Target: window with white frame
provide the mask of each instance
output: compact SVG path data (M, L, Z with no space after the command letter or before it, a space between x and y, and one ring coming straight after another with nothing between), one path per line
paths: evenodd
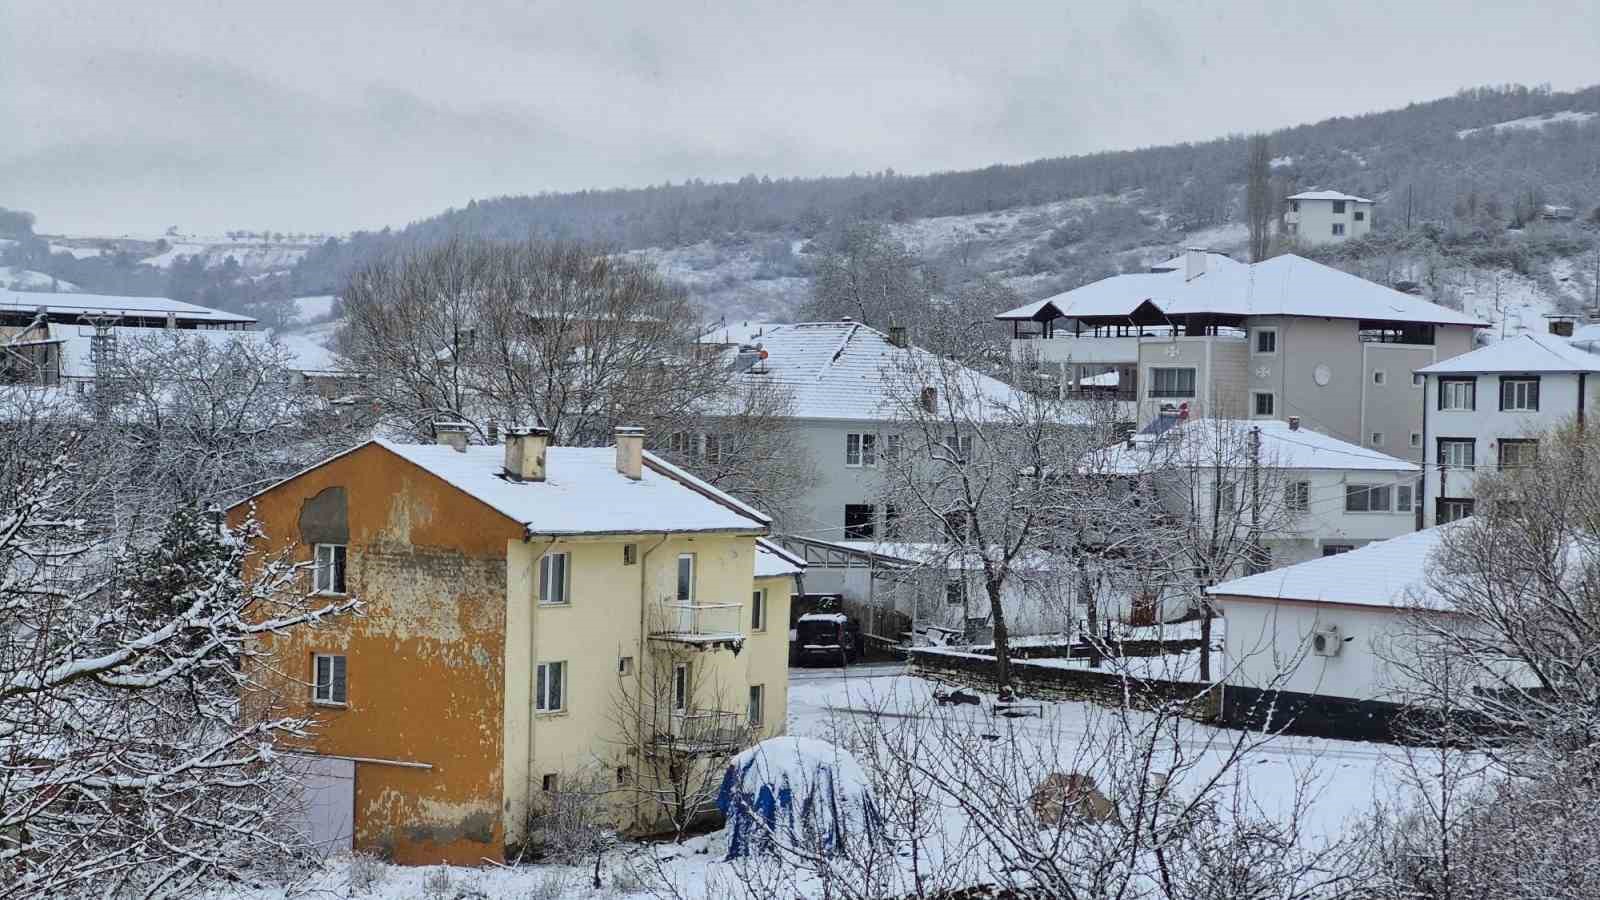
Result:
M540 560L539 575L539 601L541 605L562 605L570 603L570 556L567 552L546 553Z
M1277 353L1278 328L1260 328L1255 331L1255 338L1253 346L1253 352L1259 355L1272 355Z
M890 434L885 436L885 442L883 456L885 459L894 460L898 458L901 451L902 436L898 434Z
M1346 211L1346 201L1332 201L1332 213L1336 215L1343 215Z
M1504 411L1537 411L1539 407L1539 381L1538 377L1520 378L1511 378L1507 377L1500 380L1500 409Z
M1534 439L1499 439L1498 444L1498 460L1500 469L1510 469L1526 467L1534 465L1537 457L1538 441Z
M753 727L760 727L764 724L765 700L764 684L749 685L748 720L748 724Z
M1196 368L1156 367L1151 369L1151 385L1149 394L1153 398L1191 398L1195 397L1196 375Z
M563 712L567 707L565 696L566 665L565 661L539 663L536 668L535 709L540 712Z
M676 600L680 603L692 603L695 596L695 555L691 553L679 554L677 561Z
M342 595L346 593L346 574L347 546L342 544L315 544L314 587L316 593Z
M1413 508L1415 489L1412 484L1397 484L1394 489L1395 502L1394 507L1395 512L1411 512Z
M692 689L690 674L689 663L685 662L674 663L672 678L672 708L674 712L680 714L687 713Z
M1475 463L1475 439L1447 438L1440 438L1438 445L1438 461L1440 465L1447 469L1471 470Z
M1310 501L1309 495L1310 491L1310 482L1305 480L1286 482L1285 489L1285 508L1294 512L1303 512L1308 510Z
M1476 378L1441 378L1438 387L1438 409L1445 411L1470 411L1475 409L1475 398Z
M763 590L756 590L752 592L751 613L751 630L757 632L764 631L766 627L766 606L767 592Z
M1475 500L1471 499L1449 498L1440 498L1437 503L1436 516L1437 524L1445 524L1474 514Z
M846 438L846 467L876 467L878 458L877 449L877 435L870 433L847 433Z
M1346 512L1389 512L1392 507L1391 487L1387 485L1363 484L1346 484L1345 508Z
M1219 483L1214 492L1214 500L1217 510L1225 512L1237 508L1238 494L1236 485L1232 483Z
M1346 232L1346 227L1344 223L1332 223L1332 234L1335 236L1343 236Z
M1252 392L1252 415L1256 417L1272 417L1275 413L1275 395L1271 392L1257 392Z
M347 703L347 660L344 655L314 654L313 659L313 701L318 704L343 705Z

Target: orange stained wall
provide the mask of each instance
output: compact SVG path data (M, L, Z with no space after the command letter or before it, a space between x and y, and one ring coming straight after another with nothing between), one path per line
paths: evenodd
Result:
M502 857L503 666L508 542L522 540L522 527L381 447L371 443L266 492L254 501L256 514L275 550L293 544L296 558L310 561L313 551L298 535L302 505L331 486L345 489L348 521L347 589L364 603L363 615L277 638L271 649L282 701L290 712L316 716L319 724L310 746L319 753L430 765L431 770L358 761L355 790L355 848L389 854L398 862L473 864ZM311 657L319 651L347 656L348 706L336 709L310 702Z

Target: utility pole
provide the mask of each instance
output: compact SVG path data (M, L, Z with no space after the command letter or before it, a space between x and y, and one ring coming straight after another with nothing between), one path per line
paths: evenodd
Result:
M1251 575L1265 570L1260 526L1261 514L1260 481L1260 427L1252 426L1250 433L1250 471L1251 515L1250 554L1249 568Z

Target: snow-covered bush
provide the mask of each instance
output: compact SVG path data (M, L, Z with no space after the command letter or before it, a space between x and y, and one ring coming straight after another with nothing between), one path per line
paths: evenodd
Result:
M777 737L762 742L735 757L728 766L718 798L719 809L727 816L730 837L727 859L772 852L777 845L826 855L843 851L851 841L872 840L881 823L865 772L850 754L827 742L803 737Z

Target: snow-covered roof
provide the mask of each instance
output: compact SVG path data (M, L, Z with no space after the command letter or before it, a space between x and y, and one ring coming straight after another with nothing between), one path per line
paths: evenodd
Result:
M1171 271L1117 275L996 315L999 320L1030 320L1043 313L1067 318L1131 317L1142 304L1151 303L1159 313L1170 316L1209 314L1240 316L1291 316L1424 323L1484 327L1489 323L1290 253L1252 264L1231 262L1214 264L1220 257L1208 253L1206 271L1190 279L1182 266Z
M13 313L30 314L43 306L52 315L80 315L94 313L109 313L140 317L165 318L170 312L181 321L219 323L252 323L257 321L250 317L163 297L134 297L79 293L53 293L23 292L0 289L0 314Z
M154 328L114 327L111 332L123 346L135 342L177 335L185 341L203 341L216 348L239 342L245 342L260 345L267 343L269 336L267 332L200 329L171 330ZM64 377L90 378L95 375L91 352L94 329L87 325L48 323L48 331L51 339L61 342L60 374Z
M775 542L763 538L757 540L754 577L759 578L790 576L802 574L807 564L802 559L790 553Z
M1105 448L1102 471L1115 474L1134 474L1152 471L1154 467L1180 461L1184 457L1192 457L1197 463L1213 457L1217 442L1244 448L1251 428L1260 428L1262 466L1290 470L1346 470L1353 471L1420 472L1418 465L1303 427L1292 429L1286 421L1265 419L1251 420L1195 419L1170 428L1154 439L1136 441L1136 447L1130 448L1124 443Z
M1313 190L1298 193L1285 198L1291 200L1313 200L1345 201L1372 204L1370 199L1331 190Z
M1149 272L1165 272L1179 270L1186 270L1189 255L1185 253L1149 266ZM1244 265L1227 254L1221 251L1207 249L1203 251L1206 255L1207 268L1234 265Z
M745 321L730 322L724 321L713 325L700 335L699 340L705 343L739 345L759 342L769 330L780 326L776 323Z
M911 565L933 566L940 565L949 570L975 571L983 569L983 559L974 548L937 542L908 542L861 540L826 541L835 546L891 559ZM1055 568L1055 559L1042 551L1030 551L1018 559L1019 566L1026 568L1046 569ZM991 548L998 556L1000 548Z
M1575 346L1566 339L1550 334L1524 333L1500 340L1464 354L1418 369L1419 373L1435 375L1492 373L1561 373L1600 372L1600 356Z
M1435 605L1438 599L1427 587L1427 574L1431 566L1431 557L1446 531L1459 523L1453 523L1376 542L1349 551L1218 584L1207 591L1211 596L1256 598L1378 607L1415 607L1421 604Z
M314 465L311 469L373 444L408 461L522 525L529 534L550 535L722 532L764 533L770 522L768 517L719 490L646 452L640 480L631 480L616 470L616 449L609 447L548 447L545 481L512 481L504 476L504 448L493 446L469 446L463 451L439 444L403 444L377 438Z
M860 323L845 321L775 325L758 340L769 355L764 362L739 377L746 380L778 385L787 390L792 399L792 415L797 418L881 421L899 416L891 390L902 366L932 367L938 364L933 354L919 348L895 346L885 334ZM1002 381L972 370L966 384L979 401L1003 405L1019 403L1023 396Z

